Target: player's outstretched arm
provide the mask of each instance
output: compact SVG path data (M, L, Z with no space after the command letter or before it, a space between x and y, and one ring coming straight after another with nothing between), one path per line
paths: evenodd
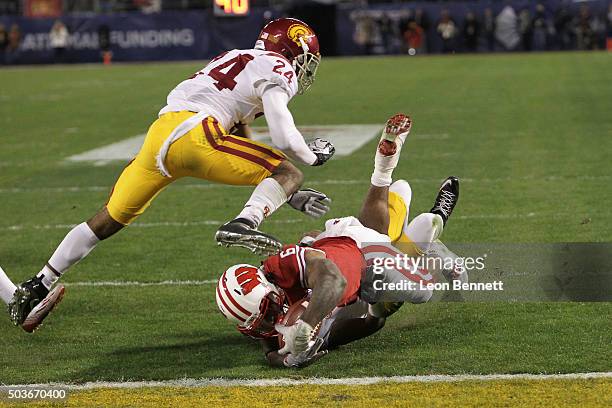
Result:
M314 327L322 321L336 306L342 298L346 287L346 280L336 265L326 258L324 254L317 251L308 251L305 256L307 279L307 287L312 290L310 302L299 320L293 325L288 327L281 324L276 324L276 330L283 335L285 346L279 350L280 355L289 353L296 355L309 350L309 343Z
M301 317L301 320L314 327L337 306L343 295L346 285L346 280L336 265L325 257L325 255L317 251L308 251L305 256L307 276L307 283L312 292L311 298L308 306Z
M307 145L303 137L295 125L293 118L287 106L290 97L279 87L272 87L264 92L262 98L264 112L268 125L273 144L285 153L290 157L304 164L313 166L323 164L332 157L335 151L332 144L322 139L318 139L311 143L311 146Z

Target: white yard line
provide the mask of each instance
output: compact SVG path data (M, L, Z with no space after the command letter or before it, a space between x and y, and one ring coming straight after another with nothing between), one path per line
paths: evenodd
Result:
M61 383L18 385L12 385L9 387L43 387L64 388L72 390L85 390L109 388L124 388L169 387L187 387L196 388L213 386L228 387L238 386L257 387L309 385L342 385L357 386L384 383L421 383L444 382L473 381L518 380L564 380L608 378L612 378L612 372L596 372L592 373L546 374L505 374L473 375L469 374L451 375L396 376L384 377L321 378L317 377L298 379L287 378L265 379L233 379L213 378L191 379L187 378L175 380L157 381L141 381L111 382L99 381L80 384Z
M459 215L454 217L455 219L468 220L507 219L542 218L559 218L569 216L565 213L545 214L541 214L533 212L528 213L496 214L487 214ZM176 227L219 226L226 221L216 220L196 220L194 221L171 221L149 222L136 222L130 225L130 228L143 228ZM74 228L77 224L33 224L31 225L23 224L0 227L0 230L10 231L33 230L54 230L58 229L63 230ZM304 222L306 218L297 218L281 220L271 219L266 221L266 223L279 224L292 224Z
M194 221L183 221L185 222L173 221L152 222L148 223L138 222L130 225L130 228L145 228L168 227L180 227L209 226L219 226L227 221L215 220L198 220ZM0 230L16 231L27 230L49 230L60 229L62 230L74 228L77 224L43 224L21 225L16 225L0 227ZM271 220L267 220L266 223L281 224L290 224L303 222L305 219L297 219L277 220L273 219Z
M483 178L462 178L461 183L500 183L514 181L528 181L532 180L547 181L606 181L612 179L612 175L604 175L594 176L588 175L566 176L548 176L542 177L530 175L529 176L517 177ZM0 188L0 194L5 193L69 193L92 192L109 192L113 186L72 186L50 187L12 187ZM318 180L306 180L305 184L310 185L365 185L369 184L369 179L340 179ZM252 186L238 186L219 184L205 183L177 184L171 186L171 188L186 189L196 189L253 188ZM431 178L413 178L407 180L412 184L424 184L431 183L435 186L442 181L441 179Z
M170 221L150 222L146 223L142 222L136 222L130 225L130 228L135 228L182 227L213 226L221 226L226 221L216 220L196 220L194 221ZM454 219L469 220L500 219L548 218L554 218L565 217L568 215L563 213L547 214L540 214L532 212L521 214L517 213L509 214L485 214L465 215L455 216ZM78 224L19 224L0 227L0 230L9 231L36 230L65 230L73 228ZM265 221L269 224L292 224L304 222L306 218L297 218L293 219L278 220L272 219Z
M75 287L135 287L162 286L204 286L216 284L218 280L164 280L166 281L152 282L124 281L93 281L71 282L64 282L64 286Z

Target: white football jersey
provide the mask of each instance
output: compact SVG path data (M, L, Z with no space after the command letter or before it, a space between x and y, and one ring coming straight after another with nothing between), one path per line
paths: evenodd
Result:
M298 87L297 76L290 62L279 54L268 51L252 49L240 50L235 49L224 53L215 58L203 69L190 78L182 82L170 92L167 98L167 105L160 111L160 115L168 112L187 111L206 114L215 118L228 132L236 123L249 124L263 113L262 93L268 88L278 86L286 92L290 99L297 93Z
M315 240L332 237L348 237L354 240L359 248L363 248L364 245L375 243L391 243L389 236L378 232L362 225L358 219L352 216L347 217L332 219L326 221L325 226L325 230L316 237Z

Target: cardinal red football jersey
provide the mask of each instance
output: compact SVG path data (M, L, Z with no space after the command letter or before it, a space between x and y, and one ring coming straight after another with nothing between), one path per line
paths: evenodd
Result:
M337 306L343 306L356 300L358 296L362 274L366 266L362 253L353 240L347 237L332 237L315 241L311 247L303 247L296 245L285 246L279 254L269 257L263 261L264 271L268 279L283 289L286 293L290 303L303 299L308 294L307 277L307 270L305 262L305 252L314 250L324 252L327 259L331 260L339 269L346 280L347 284L343 295Z

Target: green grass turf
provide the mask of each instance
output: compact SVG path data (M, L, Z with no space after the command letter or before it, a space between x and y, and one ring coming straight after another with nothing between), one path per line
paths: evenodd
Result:
M383 123L390 114L406 110L416 121L395 176L411 180L414 195L411 213L417 214L430 208L438 182L451 173L463 178L460 202L443 238L451 242L612 242L611 182L612 122L612 63L606 53L570 53L562 54L346 59L325 59L313 90L291 103L297 124ZM78 223L93 214L105 201L108 191L58 192L48 188L102 186L110 188L124 163L101 167L63 162L66 157L144 132L162 106L168 91L178 82L201 67L198 63L3 69L0 74L0 264L16 282L37 272L68 229L62 228L39 229L35 226ZM161 287L97 288L69 287L65 301L42 330L31 336L11 327L7 318L0 319L0 383L226 376L231 377L287 376L291 373L265 368L258 349L232 329L216 310L212 286ZM460 373L611 371L610 303L504 304L435 304L405 307L379 335L340 350L314 366L290 375L319 376ZM104 243L65 276L65 282L105 280L144 281L214 279L229 265L241 261L257 262L257 258L239 249L218 249L212 241L215 225L160 226L128 229ZM219 186L196 190L187 185L205 182L190 180L169 188L140 219L140 223L223 221L237 214L251 189ZM348 157L336 159L321 168L304 168L307 184L325 191L335 200L331 217L355 214L367 189L375 141ZM295 239L301 231L320 227L322 223L283 208L263 227L287 242ZM324 180L363 180L357 184L323 184Z

